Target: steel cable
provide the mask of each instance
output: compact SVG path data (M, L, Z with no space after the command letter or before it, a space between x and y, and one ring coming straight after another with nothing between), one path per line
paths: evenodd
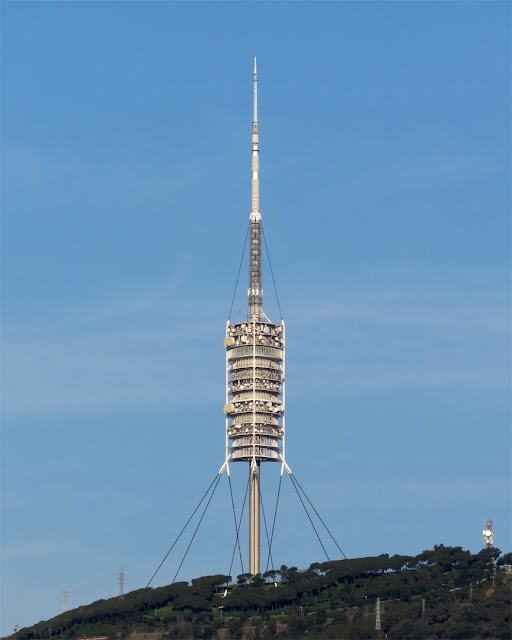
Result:
M199 521L197 525L193 535L187 548L180 564L172 581L174 583L178 574L191 546L197 532L206 512L216 490L218 486L221 476L219 473L218 476L215 486L214 486L210 496Z
M149 582L147 583L146 588L148 588L151 583L165 561L178 541L190 522L204 500L219 475L218 473L217 473L203 496L184 526L179 534L166 554L154 573Z
M321 517L314 506L302 487L296 477L293 478L297 484L309 503L313 509L315 513L335 544L342 555L343 555L344 559L348 559L347 558L334 537Z
M281 487L282 479L282 473L280 477L277 495L273 521L271 534L269 546L269 552L267 557L266 570L267 572L270 558L270 553L273 540L275 526L278 506Z
M245 493L242 509L239 520L238 527L236 530L237 539L239 542L239 533L246 502L249 486L249 480L248 480ZM235 552L236 551L237 541L235 543L232 554L231 562L229 570L228 575L231 575L231 572L233 564ZM242 573L244 573L243 562L241 562Z
M233 295L230 309L228 317L228 320L230 320L234 302L236 294L238 284L244 257L249 233L250 224L247 229L246 235L239 267L237 276Z
M261 508L263 515L264 524L267 541L268 546L272 569L274 570L274 563L273 558L271 554L271 550L270 543L267 526L266 517L264 508L263 503L261 491L260 492L260 500Z
M263 225L261 222L261 228L265 246L267 257L269 264L271 274L275 293L278 306L281 319L283 319L279 298L275 281L274 275L267 243L266 238L264 231Z
M298 490L293 476L294 475L290 474L290 478L300 500L303 506L309 520L312 526L326 556L329 562L330 559L313 522Z
M236 543L238 546L239 553L242 570L243 574L243 564L241 551L239 537L239 533L237 525L236 513L235 508L231 480L229 472L228 474L229 486L231 498L233 512L235 529L236 537Z

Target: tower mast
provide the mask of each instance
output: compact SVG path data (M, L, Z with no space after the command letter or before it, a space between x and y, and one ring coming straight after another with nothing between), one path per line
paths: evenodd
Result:
M250 251L248 304L250 309L250 320L254 323L260 321L261 317L262 298L261 283L261 215L259 211L259 139L257 105L257 69L255 57L254 64L253 80L254 88L254 113L252 127L252 208L250 216ZM260 573L260 461L256 456L256 426L255 413L256 409L255 384L253 384L253 438L252 454L249 471L249 572L253 575ZM257 377L255 369L253 378Z
M261 265L261 215L259 211L259 137L257 107L257 76L256 57L254 63L253 83L254 85L254 113L252 127L252 207L250 217L250 252L249 281L248 302L250 310L250 321L257 321L261 320L262 308Z

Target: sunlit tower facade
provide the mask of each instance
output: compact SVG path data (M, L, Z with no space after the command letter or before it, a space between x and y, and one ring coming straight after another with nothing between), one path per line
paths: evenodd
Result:
M257 108L257 67L254 62L254 114L252 126L252 205L249 224L249 269L248 312L246 321L233 324L228 319L224 344L226 348L226 401L224 411L226 415L226 462L246 462L249 467L249 572L254 575L260 573L260 478L262 462L280 462L285 465L285 327L283 319L279 324L272 323L263 311L262 267L262 239L261 214L259 210L259 130Z

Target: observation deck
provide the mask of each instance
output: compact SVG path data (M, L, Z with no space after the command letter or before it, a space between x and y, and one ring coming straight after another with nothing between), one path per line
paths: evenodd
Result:
M283 450L284 428L284 359L285 337L284 323L278 324L254 320L235 324L228 323L224 343L226 350L226 404L224 408L226 424L227 450L232 461L280 461Z

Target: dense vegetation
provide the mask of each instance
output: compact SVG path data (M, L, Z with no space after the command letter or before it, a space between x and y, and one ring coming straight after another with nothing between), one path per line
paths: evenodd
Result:
M383 637L394 639L441 639L511 638L510 588L512 575L506 567L512 560L511 552L500 558L498 549L483 550L473 555L459 547L436 546L416 556L380 556L313 564L306 570L283 566L278 570L252 577L248 573L238 576L237 585L230 585L230 576L208 576L159 588L133 591L124 597L98 601L21 630L10 638L23 640L94 637L125 638L132 634L152 633L152 638L219 639L242 638L329 638L358 640ZM377 597L381 607L381 632L375 630Z

